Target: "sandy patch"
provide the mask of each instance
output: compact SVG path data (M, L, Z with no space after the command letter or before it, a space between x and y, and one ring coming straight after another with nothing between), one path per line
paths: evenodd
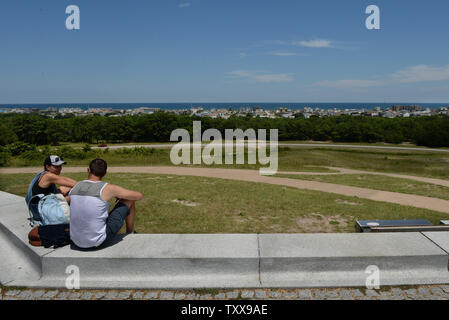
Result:
M351 202L346 200L338 199L334 200L338 203L342 204L355 205L362 205L359 203Z
M177 203L178 203L182 205L193 207L200 205L198 204L200 203L191 202L186 200L182 200L176 199L171 201Z
M330 233L335 232L337 227L342 228L347 228L352 222L352 217L347 218L340 216L326 216L319 214L314 214L304 217L300 217L296 219L296 223L302 230L302 232L309 233Z

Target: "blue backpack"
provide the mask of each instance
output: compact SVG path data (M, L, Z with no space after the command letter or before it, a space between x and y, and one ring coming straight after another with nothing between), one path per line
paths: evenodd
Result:
M63 224L69 223L69 207L64 197L60 194L56 194L57 190L55 185L52 186L51 194L44 196L44 194L32 195L32 187L46 171L42 171L36 175L30 184L28 190L25 200L29 209L29 219L31 227L48 225Z

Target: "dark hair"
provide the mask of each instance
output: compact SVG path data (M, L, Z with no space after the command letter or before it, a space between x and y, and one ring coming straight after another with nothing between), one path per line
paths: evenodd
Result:
M92 160L89 166L90 172L94 175L101 178L106 174L107 168L107 164L105 160L101 159L95 159L93 160Z
M47 170L46 166L49 165L51 166L52 165L50 156L48 156L44 161L44 171L48 171Z

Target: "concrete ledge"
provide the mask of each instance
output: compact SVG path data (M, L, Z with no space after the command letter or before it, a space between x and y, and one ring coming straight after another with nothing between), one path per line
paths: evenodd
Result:
M418 284L448 282L449 278L447 253L435 245L420 233L387 233L381 234L362 233L358 234L260 234L261 282L266 286L296 287L301 286L365 286L366 280L370 273L366 272L368 266L375 266L380 270L381 285Z
M379 268L381 285L424 284L449 283L448 260L449 232L374 233L332 234L143 234L120 236L114 245L97 251L78 251L68 246L54 250L29 246L27 237L30 228L26 219L28 216L24 198L0 192L0 232L29 258L29 262L40 273L40 278L32 281L18 273L15 279L5 285L36 287L64 288L67 277L66 271L68 266L74 265L79 268L81 288L244 288L271 287L324 287L365 286L367 277L366 268L372 264Z
M141 287L141 286L158 288L221 287L255 287L259 286L257 234L139 234L125 236L121 241L112 246L101 250L88 252L72 250L69 246L56 250L42 258L43 275L55 280L65 281L66 277L65 271L68 265L75 265L79 267L83 286L92 287Z
M29 218L28 211L24 198L0 191L0 231L9 241L26 255L37 272L41 274L41 257L53 250L40 247L34 247L28 244L28 234L31 229L29 225L28 216Z

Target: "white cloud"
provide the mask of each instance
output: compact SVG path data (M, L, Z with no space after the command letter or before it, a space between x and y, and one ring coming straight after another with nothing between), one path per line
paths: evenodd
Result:
M449 79L449 65L441 67L432 67L424 65L419 65L417 66L413 66L403 70L397 72L392 75L392 78L402 83L422 82L427 81L440 81Z
M292 56L296 56L297 54L293 52L280 52L276 51L274 52L270 52L271 55L282 56L280 57Z
M304 41L294 42L293 45L299 45L304 47L315 48L328 48L332 47L332 41L330 40L318 39L314 39L316 40Z
M383 82L379 80L340 80L332 81L324 80L326 81L322 81L315 83L315 85L320 86L330 87L343 89L348 88L363 88L381 86L383 85Z
M417 66L413 66L396 72L383 79L371 80L361 79L328 81L330 80L321 81L313 84L317 86L323 86L337 88L341 89L362 88L375 87L391 85L397 85L407 83L427 82L449 80L449 65L440 67L433 67L425 65L419 65Z
M186 3L182 3L177 6L180 8L190 7L191 5L191 3L189 2L184 2Z
M228 74L230 75L239 78L245 79L256 82L263 83L276 83L289 82L294 80L291 74L282 73L278 74L263 74L242 70L236 70L238 71L233 71Z

